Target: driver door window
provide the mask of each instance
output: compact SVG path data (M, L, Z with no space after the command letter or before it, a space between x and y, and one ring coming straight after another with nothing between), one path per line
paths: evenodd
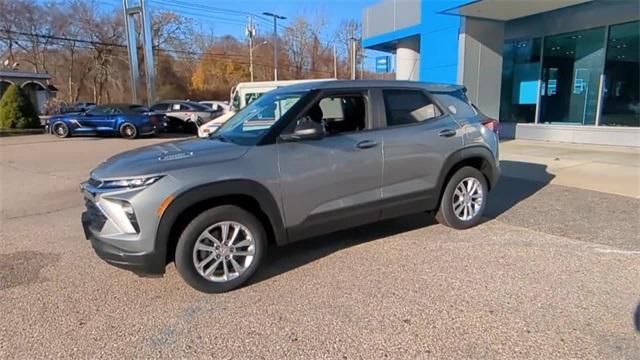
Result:
M364 130L367 126L367 119L366 102L363 95L331 95L323 98L306 112L297 122L295 131L307 128L310 122L322 123L327 136Z

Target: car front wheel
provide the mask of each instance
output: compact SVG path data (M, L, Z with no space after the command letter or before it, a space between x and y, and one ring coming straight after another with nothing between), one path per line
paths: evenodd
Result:
M447 184L443 193L439 209L436 214L436 218L439 223L457 229L466 229L474 226L478 224L486 207L488 192L488 187L486 179L480 171L472 167L463 167L454 173Z
M64 123L60 122L54 124L52 130L53 134L57 136L57 137L64 138L69 137L70 133L68 126Z
M263 226L255 216L239 207L228 205L224 205L210 209L200 214L189 223L179 238L176 250L175 261L178 272L187 283L197 290L208 293L218 293L231 290L240 286L250 278L259 265L265 251L266 237Z

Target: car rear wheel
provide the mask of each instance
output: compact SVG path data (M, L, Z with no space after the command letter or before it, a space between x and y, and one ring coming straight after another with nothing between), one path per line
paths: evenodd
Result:
M259 220L250 213L236 206L226 205L210 209L199 215L190 222L180 236L176 249L175 261L178 272L187 283L197 290L208 293L218 293L227 291L237 288L249 279L258 267L265 251L266 241L265 231Z
M441 200L440 207L436 215L437 221L443 225L457 229L466 229L477 225L480 221L486 206L488 193L488 187L486 179L480 171L472 167L463 167L453 174L446 186Z
M119 130L121 137L128 139L133 139L137 137L137 129L134 124L129 123L125 123L121 125Z
M52 130L53 130L53 134L57 136L57 137L64 138L69 137L70 133L68 126L64 123L60 122L56 123L55 123Z

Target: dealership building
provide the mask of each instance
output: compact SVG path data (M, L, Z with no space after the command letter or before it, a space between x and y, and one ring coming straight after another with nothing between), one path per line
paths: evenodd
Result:
M467 96L486 114L501 121L501 136L526 139L629 146L640 146L640 2L620 0L387 0L365 9L363 23L363 47L395 54L396 79L435 82L460 83L467 87Z

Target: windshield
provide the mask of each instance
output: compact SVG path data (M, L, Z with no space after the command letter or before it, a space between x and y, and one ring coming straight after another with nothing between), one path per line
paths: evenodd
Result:
M151 111L147 108L143 106L139 105L133 105L129 107L130 110L137 113L143 113Z
M254 101L231 118L216 131L211 138L218 138L222 140L226 140L243 145L256 145L265 133L295 104L307 93L305 92L296 92L294 93L267 93Z

